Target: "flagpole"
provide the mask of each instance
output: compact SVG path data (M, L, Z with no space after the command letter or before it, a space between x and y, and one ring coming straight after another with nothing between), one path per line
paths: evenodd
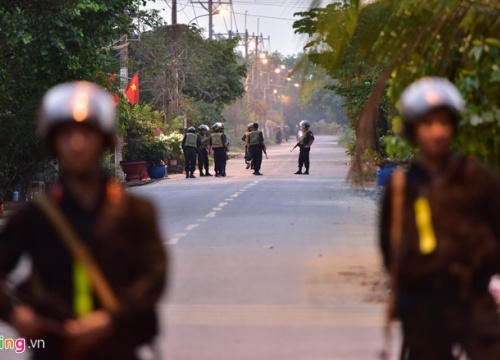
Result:
M120 58L120 73L119 71L120 82L119 91L124 95L129 80L128 75L128 35L124 34L121 39ZM116 135L116 144L114 147L114 155L112 160L115 165L119 164L122 159L122 155L123 137ZM116 168L120 169L120 175L116 175L123 179L125 178L124 173L119 166Z
M120 90L123 94L127 86L129 77L128 76L128 36L129 35L125 34L122 36L122 40L121 44L122 46L120 50Z

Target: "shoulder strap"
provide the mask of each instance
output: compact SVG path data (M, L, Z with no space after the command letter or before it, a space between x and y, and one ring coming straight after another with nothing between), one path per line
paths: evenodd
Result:
M399 169L397 169L393 172L391 186L392 193L391 200L391 219L390 236L391 270L391 275L393 278L398 270L398 263L396 260L398 250L400 245L403 225L403 215L404 193L406 185L406 177L403 171Z
M399 265L398 256L401 240L403 224L403 215L404 193L406 185L406 178L404 173L401 169L397 169L393 172L391 186L392 193L391 200L391 211L390 244L390 267L391 289L387 312L388 320L389 321L395 317L396 309L396 299L398 288L397 280L399 271Z
M99 268L93 257L88 249L80 239L65 217L63 213L51 202L47 196L40 194L36 197L35 202L59 234L63 242L73 257L81 262L87 271L100 301L106 310L114 312L118 309L119 303L111 287Z
M390 262L389 267L391 283L390 281L391 288L387 302L387 308L385 329L384 333L385 345L380 357L383 359L389 359L389 351L391 347L392 340L391 327L392 321L396 316L396 300L398 289L397 279L399 270L398 256L403 228L403 207L405 198L406 176L402 170L398 168L393 173L391 180L391 215L389 239L390 243Z

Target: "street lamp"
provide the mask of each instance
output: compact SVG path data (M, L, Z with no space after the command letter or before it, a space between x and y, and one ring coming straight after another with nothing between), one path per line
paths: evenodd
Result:
M215 10L212 14L208 14L200 15L190 20L187 25L189 26L191 23L198 19L202 17L204 17L208 16L221 14L223 12L219 9Z
M216 10L212 12L210 10L208 14L201 15L194 18L188 22L188 26L194 21L198 19L199 18L206 16L209 16L208 36L208 37L211 41L212 37L213 30L212 17L213 15L224 14L227 12L224 8L219 8L221 9L216 9Z

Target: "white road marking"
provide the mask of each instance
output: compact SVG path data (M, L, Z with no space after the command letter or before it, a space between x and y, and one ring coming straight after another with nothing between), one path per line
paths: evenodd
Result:
M213 208L211 212L204 216L206 217L195 220L199 222L194 224L191 224L185 227L184 232L180 233L176 233L173 238L165 242L165 244L170 245L174 245L178 243L181 237L187 236L188 232L196 228L200 225L199 223L204 222L208 221L209 218L216 218L217 211L221 211L223 207L227 206L227 205L237 197L245 192L245 191L259 183L256 180L255 182L248 184L227 198L216 207Z
M190 231L194 229L200 225L198 224L189 224L191 225L186 226L185 231Z

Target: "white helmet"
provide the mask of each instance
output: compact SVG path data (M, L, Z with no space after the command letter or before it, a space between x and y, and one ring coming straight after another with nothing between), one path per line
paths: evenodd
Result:
M412 138L412 129L417 122L424 116L433 110L440 108L445 108L449 110L453 118L454 126L457 126L460 115L464 108L464 101L461 95L457 89L451 82L446 79L437 77L425 77L409 85L403 92L399 101L405 129L405 133L408 137Z
M48 140L53 130L59 126L71 122L88 124L97 128L102 134L111 139L115 131L116 118L114 105L110 94L99 86L93 83L85 81L77 81L57 85L49 90L43 98L38 124L39 135Z
M308 128L310 127L310 122L307 120L302 120L301 122L300 120L299 126L302 126L300 127L304 126Z

